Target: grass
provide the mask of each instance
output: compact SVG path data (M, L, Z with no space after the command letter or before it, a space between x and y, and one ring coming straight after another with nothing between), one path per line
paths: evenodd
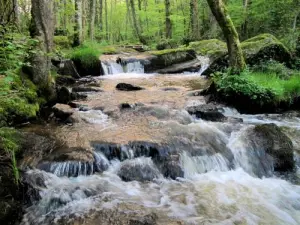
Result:
M292 75L289 79L281 79L277 74L271 73L272 74L266 73L255 72L251 73L247 73L246 76L249 81L251 81L260 86L270 90L274 93L275 96L277 101L292 101L294 97L300 96L300 74L296 74Z
M290 106L296 98L300 96L300 73L297 71L290 71L292 74L287 78L282 78L280 74L274 72L266 71L251 71L247 70L239 75L221 74L214 75L214 79L219 95L224 97L229 100L234 102L234 99L242 95L244 100L249 100L252 104L263 106L267 105L271 105L275 106L281 103L285 103Z

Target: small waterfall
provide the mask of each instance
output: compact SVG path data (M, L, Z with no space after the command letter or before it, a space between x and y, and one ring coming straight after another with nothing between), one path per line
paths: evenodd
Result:
M119 63L112 61L104 61L106 62L102 62L101 61L104 72L104 75L108 75L124 73L144 73L144 66L140 61L126 62Z
M109 162L102 152L99 152L95 151L94 154L94 160L91 162L74 161L54 162L44 162L39 165L38 168L47 172L53 173L54 174L59 177L63 177L64 176L69 177L88 176L93 174L97 172L102 172L108 169L109 165Z
M208 69L210 65L210 61L209 57L206 56L202 56L198 55L197 58L200 62L201 63L201 67L198 73L201 75Z
M187 178L197 174L201 174L206 173L212 171L228 171L230 168L230 162L223 156L219 153L210 156L206 155L202 156L192 156L187 153L188 152L183 152L180 157L181 165L183 168L184 172L184 176L187 177Z
M114 74L123 73L123 69L122 65L119 64L115 62L101 62L103 70L104 70L104 75Z

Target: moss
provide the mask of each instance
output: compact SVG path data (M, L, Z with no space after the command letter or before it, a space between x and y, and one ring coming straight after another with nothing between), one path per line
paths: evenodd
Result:
M18 71L10 71L7 76L0 77L0 89L1 87L0 96L0 110L1 114L0 119L0 127L4 125L21 122L24 118L28 118L35 117L37 112L39 109L39 99L37 95L37 89L35 85L25 76L21 78Z
M241 46L243 50L244 56L246 57L247 61L248 64L253 65L258 63L262 61L270 60L271 59L288 64L289 64L291 60L291 56L288 50L277 38L270 34L263 34L256 36L245 41L241 43Z
M211 40L206 40L195 42L191 42L189 46L192 49L196 51L196 53L200 55L204 55L209 57L213 60L227 54L227 48L226 43L217 39L209 39Z
M171 49L178 48L179 46L178 42L176 40L170 39L166 39L168 40L162 40L156 45L156 49L158 50Z
M191 51L192 51L192 49L187 47L182 47L180 48L172 49L168 49L157 51L149 51L149 53L156 56L160 56L169 54L178 53L185 53Z
M117 54L118 53L118 49L114 46L106 46L102 48L101 51L103 54Z
M53 41L56 49L66 49L71 47L71 43L67 36L54 36L54 37Z

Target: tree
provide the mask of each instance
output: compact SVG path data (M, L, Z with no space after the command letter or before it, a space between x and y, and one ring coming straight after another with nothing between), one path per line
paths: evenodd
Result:
M48 92L43 94L51 94L47 91L52 91L50 85L51 80L49 78L50 74L51 62L50 54L52 50L53 43L54 27L54 19L53 4L53 0L31 0L31 6L32 4L31 13L32 16L30 30L31 37L39 41L37 45L37 51L31 55L31 70L32 80L42 91L46 91Z
M199 20L199 16L198 1L196 0L190 0L190 17L191 33L192 39L196 39L196 40L200 38L200 31Z
M73 47L78 46L82 43L83 37L82 20L82 1L80 0L75 0L75 19L74 32Z
M165 17L166 33L166 38L168 39L172 38L172 23L170 17L171 13L170 12L170 0L165 0Z
M246 65L245 62L240 44L240 42L238 34L224 4L222 0L207 0L211 10L217 21L222 30L226 40L229 56L229 65L232 70L232 72L239 73L244 70Z
M90 11L89 26L89 34L90 40L93 40L94 38L94 27L95 23L96 7L96 0L90 0Z
M132 20L134 28L136 35L141 43L145 44L145 42L141 34L141 32L138 22L136 14L134 0L130 0L129 2L130 6L130 8L132 15Z

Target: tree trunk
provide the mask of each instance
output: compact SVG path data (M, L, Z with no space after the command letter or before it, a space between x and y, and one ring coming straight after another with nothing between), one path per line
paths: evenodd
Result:
M13 4L14 18L14 22L18 27L19 21L19 11L18 2L17 0L13 0Z
M166 37L167 39L171 39L172 37L172 23L170 17L171 13L170 12L170 0L165 0L165 17L166 33Z
M244 15L245 17L244 21L241 27L241 37L243 40L248 39L248 22L249 24L248 17L248 10L252 3L252 0L243 0Z
M108 9L107 0L105 0L105 24L106 36L106 40L109 40L108 27Z
M135 6L134 4L134 0L130 0L130 4L132 16L133 24L136 35L141 43L145 44L145 41L142 36L140 30L136 16Z
M96 7L96 0L90 0L90 11L89 26L89 34L90 40L94 41L94 27L95 23Z
M67 31L67 22L68 18L67 13L67 0L63 0L63 9L64 7L63 18L62 22L63 24L63 29L66 35Z
M82 24L82 1L80 0L75 0L75 18L74 35L73 46L80 46L78 45L82 44L83 37Z
M53 4L53 0L31 0L32 7L31 11L32 17L30 29L30 33L32 38L39 40L37 47L39 50L32 54L30 59L31 63L32 80L40 89L46 96L51 93L50 83L51 81L49 78L50 74L51 62L50 54L52 50L53 43L54 29L54 19Z
M103 30L103 0L99 0L99 27L101 33Z
M200 38L200 34L199 17L199 12L198 1L196 0L190 0L190 18L191 32L191 36L193 40L198 40Z
M239 73L244 70L246 65L244 60L243 53L241 48L239 39L238 34L230 17L224 4L222 0L207 0L213 14L218 22L218 23L222 30L226 40L229 56L229 65L232 70L232 72L237 73Z

